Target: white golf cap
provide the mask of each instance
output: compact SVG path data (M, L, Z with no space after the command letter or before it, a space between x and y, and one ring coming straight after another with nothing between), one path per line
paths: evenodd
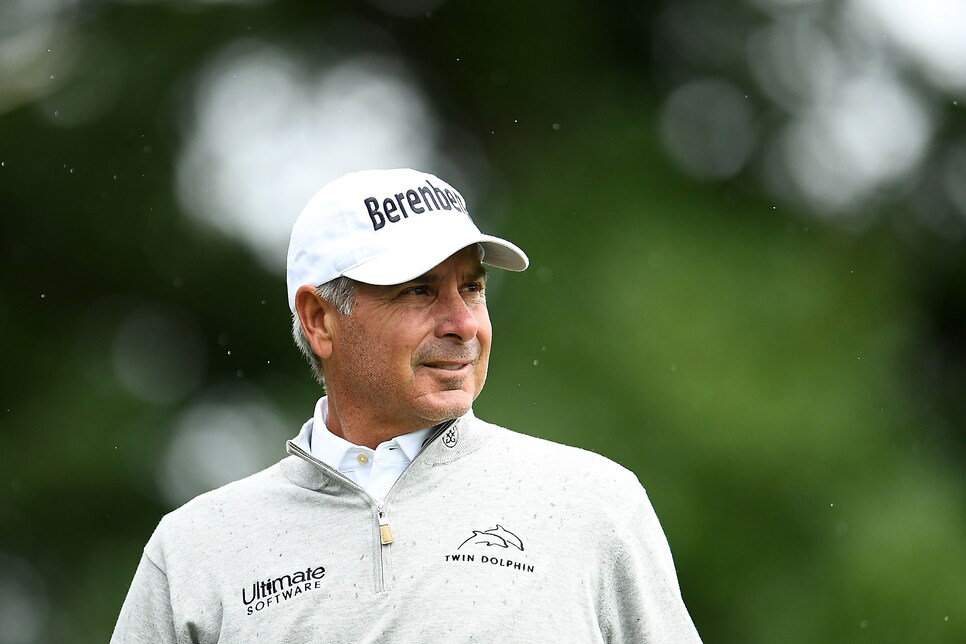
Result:
M303 285L317 286L341 276L372 285L401 284L424 274L464 247L479 243L483 264L514 271L524 271L530 262L522 250L508 241L482 233L470 218L464 199L451 185L435 176L410 169L360 171L348 174L327 184L310 199L293 226L287 257L287 282L289 306L294 312L296 291Z

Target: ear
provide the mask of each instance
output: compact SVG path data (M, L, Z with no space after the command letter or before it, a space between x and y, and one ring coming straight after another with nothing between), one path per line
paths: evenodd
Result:
M338 312L332 304L319 297L314 286L304 285L297 290L295 301L295 310L299 317L305 335L314 352L323 360L328 359L332 354L332 348L333 326Z

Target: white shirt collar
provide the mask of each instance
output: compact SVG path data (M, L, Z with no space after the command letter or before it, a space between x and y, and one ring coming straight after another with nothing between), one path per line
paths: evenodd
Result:
M328 430L327 423L328 412L327 403L327 397L323 397L316 403L310 440L310 452L316 458L336 470L344 473L343 465L347 453L351 450L362 450L372 454L373 450L352 443ZM398 447L405 456L407 464L413 460L420 451L433 428L429 427L398 436L393 439L381 443L379 447L386 446L390 448Z

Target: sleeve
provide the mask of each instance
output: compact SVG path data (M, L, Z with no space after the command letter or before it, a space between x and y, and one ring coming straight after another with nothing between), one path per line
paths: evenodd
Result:
M167 575L144 552L123 605L110 644L176 644L177 639L174 630L174 622Z
M598 608L598 618L605 641L616 643L651 643L700 644L701 640L681 596L670 550L664 533L649 501L645 495L617 543L602 563Z

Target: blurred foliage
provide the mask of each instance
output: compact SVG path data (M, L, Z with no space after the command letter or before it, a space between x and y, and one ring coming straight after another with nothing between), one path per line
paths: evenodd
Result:
M908 224L908 199L881 199L871 224L846 230L766 195L750 172L712 183L695 182L668 163L655 126L667 80L684 72L653 45L662 12L623 4L445 3L425 16L391 17L372 4L281 2L209 5L183 2L69 4L59 61L67 79L39 93L6 91L0 110L0 327L7 357L0 384L0 642L106 642L145 540L171 504L158 481L180 417L212 392L240 382L261 396L294 435L319 393L291 343L282 276L262 268L249 249L191 220L180 206L173 183L194 75L206 58L236 39L257 38L283 45L316 63L371 48L409 61L442 120L473 135L498 179L474 210L530 253L534 266L522 275L495 275L490 302L496 340L487 387L476 406L478 415L522 431L599 451L634 470L650 492L674 551L685 599L706 642L966 642L966 407L966 268L962 241ZM159 311L201 339L198 386L174 400L150 400L131 392L118 375L118 335L132 311ZM187 377L167 363L166 331L140 327L148 370L163 381ZM962 131L961 110L944 132ZM280 440L264 466L284 455Z

